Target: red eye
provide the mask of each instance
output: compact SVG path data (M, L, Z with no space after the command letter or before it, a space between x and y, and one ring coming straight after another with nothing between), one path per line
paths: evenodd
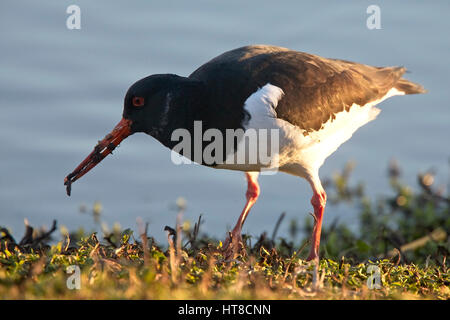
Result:
M132 102L133 106L138 107L140 107L144 105L144 98L142 97L133 97Z

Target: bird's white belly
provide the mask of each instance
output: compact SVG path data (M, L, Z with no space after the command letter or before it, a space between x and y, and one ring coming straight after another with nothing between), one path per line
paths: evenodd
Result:
M226 163L216 166L219 168L246 171L260 171L264 169L278 169L294 175L305 177L318 170L325 160L329 156L343 143L348 140L357 129L376 118L380 111L375 105L387 98L404 93L393 88L382 98L362 106L353 104L349 110L336 113L335 118L331 118L317 131L309 132L306 136L304 130L284 120L276 118L276 106L284 94L281 88L267 84L246 99L245 108L251 117L249 122L245 125L245 134L251 133L252 137L257 136L267 135L268 139L259 139L257 144L246 143L242 140L238 145L235 153L228 155ZM237 153L245 154L245 162L238 163L234 161ZM271 156L268 162L267 155Z

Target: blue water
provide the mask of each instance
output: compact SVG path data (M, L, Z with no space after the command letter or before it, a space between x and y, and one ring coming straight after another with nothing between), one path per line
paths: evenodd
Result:
M195 220L200 213L204 214L204 232L223 238L227 227L233 226L244 204L245 182L243 173L210 169L196 165L175 166L170 160L170 152L151 137L137 134L127 139L114 154L73 186L72 198L66 196L62 180L92 149L96 143L120 120L124 93L134 81L153 73L174 73L186 76L209 59L227 50L249 44L271 44L330 57L346 59L374 65L404 65L412 72L406 77L422 84L430 91L425 95L392 98L382 103L378 119L362 128L329 159L321 169L321 177L328 177L350 160L358 162L352 181L364 180L371 195L389 193L385 172L389 161L394 156L402 165L405 180L414 185L416 173L434 167L440 175L436 182L445 186L449 153L450 50L449 31L450 2L445 0L429 2L377 1L381 9L381 30L368 30L366 9L373 1L286 2L282 4L274 1L167 1L156 3L148 1L115 2L103 1L4 1L0 6L0 146L0 225L9 226L17 237L22 234L24 217L34 225L50 225L53 218L71 230L83 226L86 230L96 229L92 217L79 212L80 204L90 207L97 200L103 204L102 220L111 227L115 221L126 227L135 227L137 216L150 223L149 232L158 239L165 239L164 225L174 225L176 213L171 207L180 195L188 201L185 218ZM271 231L281 211L287 213L286 220L298 219L302 222L310 209L311 191L307 183L299 178L281 174L260 177L262 193L243 230L255 235L264 230ZM355 207L329 207L326 212L325 223L337 217L355 227ZM67 30L66 25L66 7L75 3L81 7L81 30ZM288 232L286 222L280 231L280 236Z

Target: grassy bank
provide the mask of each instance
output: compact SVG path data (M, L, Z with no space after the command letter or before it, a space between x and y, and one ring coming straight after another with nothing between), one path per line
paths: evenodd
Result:
M168 235L167 243L159 244L147 233L144 225L140 226L140 234L135 234L130 230L115 230L104 235L62 232L62 239L54 245L48 245L50 239L58 229L56 225L49 231L36 230L27 225L24 238L17 242L5 227L0 232L0 299L107 299L111 298L148 299L450 299L450 278L447 259L450 248L448 235L450 231L449 200L434 184L434 177L430 172L418 175L418 187L414 189L402 184L399 168L392 163L388 175L392 188L391 195L372 200L366 197L363 184L349 185L351 164L327 182L327 189L331 205L347 201L360 209L360 233L353 232L344 225L337 222L323 230L322 258L318 264L306 262L308 239L296 240L300 231L311 232L312 218L304 222L302 231L294 220L290 224L290 237L282 238L276 236L278 227L284 218L282 214L270 237L265 232L258 239L246 237L246 246L235 259L225 260L220 242L201 232L201 217L194 225L181 222L172 228L166 227Z

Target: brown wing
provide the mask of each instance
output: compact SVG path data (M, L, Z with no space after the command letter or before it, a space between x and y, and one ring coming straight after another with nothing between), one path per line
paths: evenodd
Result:
M210 101L216 101L215 106L210 106L218 113L236 114L235 122L242 116L244 101L260 87L270 83L283 89L285 95L277 107L277 116L307 131L319 130L325 122L334 117L336 113L350 108L353 103L362 106L369 102L382 98L386 93L398 83L399 87L404 88L409 86L409 93L416 93L423 92L423 88L406 80L401 78L406 69L402 67L374 67L342 60L324 58L314 55L273 46L247 46L224 53L205 64L191 74L190 78L196 79L206 82L210 91Z

